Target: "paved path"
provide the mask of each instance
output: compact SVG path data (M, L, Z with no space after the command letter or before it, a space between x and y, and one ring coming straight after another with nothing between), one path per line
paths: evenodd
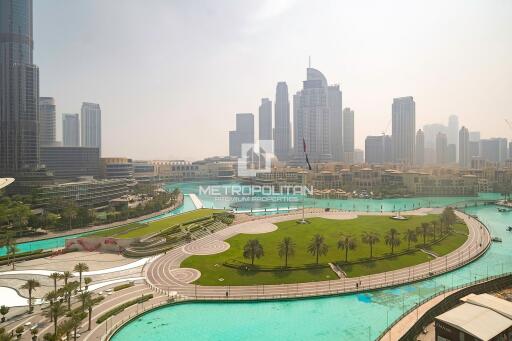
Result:
M465 221L469 229L469 236L465 243L452 253L418 265L393 271L354 278L347 278L324 281L293 284L238 286L202 286L189 284L191 276L176 275L176 271L180 266L181 262L190 255L191 251L198 250L204 254L209 251L213 252L221 250L219 242L227 239L239 233L266 233L276 229L275 223L281 221L300 218L301 214L290 214L247 222L232 226L170 252L153 260L146 268L147 281L152 285L163 290L175 291L182 295L192 298L205 299L226 299L226 291L229 299L256 299L294 297L302 297L362 291L398 285L431 277L432 274L439 274L462 266L480 255L491 242L489 233L478 220L460 212L455 213ZM359 215L374 214L376 213L328 212L310 212L305 217L329 217L335 219L354 219ZM427 209L420 209L406 214L426 215L433 210ZM390 215L394 214L389 212L381 215Z

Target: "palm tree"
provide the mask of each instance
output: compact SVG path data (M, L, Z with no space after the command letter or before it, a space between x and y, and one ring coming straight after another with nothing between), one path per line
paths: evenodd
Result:
M400 245L400 237L399 239L400 234L395 228L391 228L385 236L385 244L391 246L391 254L395 253L394 252L394 247Z
M10 309L10 308L4 305L3 305L1 306L0 307L0 314L2 315L1 322L5 322L5 315L7 315Z
M319 256L321 255L323 256L327 254L328 250L328 245L326 244L323 236L319 234L315 234L311 240L307 248L307 251L311 254L316 256L316 264L320 263L319 262Z
M52 306L59 296L59 295L57 291L51 291L47 293L46 293L44 297L44 300L49 302L50 304L50 311L52 307ZM53 317L50 313L50 322L54 321L53 320Z
M363 232L362 238L362 242L369 245L370 247L370 259L373 258L373 246L380 241L380 238L378 234L374 232Z
M348 262L348 253L349 249L353 250L357 247L356 240L350 235L341 235L337 245L338 249L345 250L345 262Z
M70 204L63 210L62 214L63 218L68 220L68 228L71 229L72 221L72 220L76 219L77 215L77 210L75 205L71 204Z
M40 283L37 280L33 279L28 279L25 284L24 284L19 288L23 289L28 290L29 309L29 313L31 313L33 309L32 304L32 291L34 291L37 289L36 288L40 287Z
M81 291L82 279L82 273L90 270L87 264L85 263L79 263L75 265L74 270L74 271L79 273L79 285Z
M52 306L49 312L49 316L53 316L54 328L54 335L57 335L58 327L58 319L65 314L67 310L64 305L60 302L56 301Z
M85 290L87 290L89 285L92 281L92 278L90 277L85 277L84 280Z
M79 294L79 298L82 303L82 311L86 310L85 309L85 304L86 300L91 299L91 293L87 291L84 291Z
M430 233L431 229L430 228L430 223L424 221L418 229L418 233L423 236L423 244L426 245L426 237L431 234Z
M79 283L75 281L71 282L70 282L67 284L62 288L66 299L68 304L68 310L72 309L71 308L71 298L73 294L74 291L79 287Z
M53 280L54 287L54 291L57 291L57 281L61 279L62 279L62 274L57 272L55 272L51 274L50 273L49 278Z
M70 330L73 330L73 335L74 341L78 340L77 339L77 330L80 326L82 319L82 318L81 314L75 313L76 314L72 314L70 319L68 321Z
M433 240L436 240L436 233L437 227L439 224L440 223L436 220L432 221L431 223L433 235Z
M32 329L31 330L32 339L33 341L37 340L37 336L39 332L40 331L36 328L34 328Z
M404 235L404 241L405 239L408 243L408 249L410 249L411 242L416 242L417 240L417 234L415 230L411 229L407 229L407 230Z
M295 247L296 245L290 237L285 237L278 245L278 254L281 258L285 257L285 267L287 267L288 258L289 256L293 256L295 252Z
M92 314L92 310L94 303L94 302L90 296L89 298L85 300L85 307L87 308L88 312L88 329L90 332L91 328Z
M248 240L244 247L243 253L243 257L247 259L251 258L251 264L254 265L254 259L258 257L258 259L264 255L263 247L262 246L257 239L251 239L253 240Z
M68 280L73 277L73 274L69 271L64 271L61 276L64 281L64 285L67 285L68 284Z

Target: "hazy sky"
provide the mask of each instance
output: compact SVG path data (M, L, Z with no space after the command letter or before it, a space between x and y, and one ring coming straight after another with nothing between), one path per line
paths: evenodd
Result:
M385 130L391 118L391 98L412 95L416 101L417 127L434 122L446 123L449 114L458 114L461 124L482 132L482 137L504 136L512 139L512 130L504 122L505 116L512 120L512 0L375 1L211 0L207 1L129 0L34 0L35 63L40 67L41 96L54 96L57 104L58 138L61 134L61 113L79 112L82 100L100 103L103 114L103 156L125 156L142 159L165 158L193 160L207 156L228 154L228 131L234 129L236 112L256 112L262 96L274 100L276 82L286 80L291 95L300 89L305 78L308 56L312 57L312 66L323 72L331 84L340 83L343 93L343 106L355 109L356 147L363 147L365 135L378 134Z

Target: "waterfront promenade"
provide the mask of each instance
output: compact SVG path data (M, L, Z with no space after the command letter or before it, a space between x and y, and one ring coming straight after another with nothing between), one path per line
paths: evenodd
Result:
M460 212L455 213L467 224L469 231L468 240L456 250L446 255L421 264L392 271L365 276L304 283L272 285L222 286L203 286L190 284L201 275L196 269L180 268L181 261L193 254L212 254L221 252L229 248L225 240L239 233L249 233L253 234L271 232L277 228L274 223L286 220L299 219L302 215L297 213L265 218L232 226L201 239L192 242L180 248L171 251L151 261L145 272L148 283L155 288L166 291L175 291L180 295L191 299L212 300L238 300L291 298L350 293L395 286L425 279L453 270L470 262L483 254L491 242L491 237L488 231L477 219ZM319 217L335 219L352 219L358 215L365 215L370 213L362 212L329 212L320 211L307 213L305 217ZM430 209L419 209L415 211L408 212L408 215L432 213ZM381 213L386 216L393 213Z

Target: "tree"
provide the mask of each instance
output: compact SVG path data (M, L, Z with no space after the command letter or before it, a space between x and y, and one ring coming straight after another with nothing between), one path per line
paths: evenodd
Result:
M370 246L370 259L373 258L373 246L380 241L380 238L378 234L374 232L364 232L362 236L362 242Z
M54 328L54 333L55 337L57 335L58 327L58 322L59 318L65 314L67 310L63 304L59 301L56 301L51 307L47 314L46 314L49 318L49 316L53 316Z
M89 268L87 264L85 263L79 263L75 265L74 270L74 271L79 273L79 285L81 291L82 281L82 273L85 272L89 271Z
M407 229L407 230L404 235L404 241L405 239L408 243L408 249L410 249L411 242L417 242L417 234L415 230L411 229Z
M54 291L57 291L57 281L61 279L62 279L62 274L58 272L54 272L49 275L49 278L53 280L54 287Z
M433 220L431 223L433 236L433 240L436 240L436 231L439 224L439 221L437 220Z
M85 313L74 313L74 315L73 313L68 321L67 320L69 329L73 331L73 335L74 341L78 340L77 339L77 330L80 326L82 320L84 316L82 315Z
M91 299L91 293L87 291L83 291L79 294L79 298L82 303L82 311L86 310L85 309L85 303L86 301Z
M295 247L296 245L290 237L285 237L278 245L278 254L281 258L285 257L285 267L287 267L288 259L288 257L293 256L295 253Z
M71 298L75 290L79 287L79 283L75 281L72 281L65 285L64 286L62 289L64 295L63 295L67 301L68 305L68 310L72 309L71 308Z
M68 284L68 280L73 277L73 274L69 271L64 271L61 276L64 281L64 285Z
M424 221L418 229L418 233L423 236L423 245L426 245L426 237L430 235L431 233L430 223Z
M24 326L23 325L19 325L21 326L16 327L15 332L17 336L18 339L20 339L22 334L23 334L24 330Z
M395 247L400 245L400 237L399 239L400 234L395 228L391 228L385 236L385 243L391 247L391 254L395 253L394 252L394 249Z
M0 307L0 314L2 315L1 322L5 322L5 315L7 315L10 309L10 308L4 305L3 305L1 306Z
M348 262L348 252L349 250L353 250L356 248L357 244L355 239L350 235L341 235L339 240L337 244L338 248L345 251L345 262Z
M36 290L36 288L40 287L40 283L37 280L33 279L28 279L25 284L24 284L19 288L23 289L28 290L29 311L30 314L33 310L32 301L32 292Z
M71 204L68 204L61 214L63 219L68 221L68 228L71 229L72 223L73 220L76 219L77 215L77 209L75 204L73 203L69 203Z
M88 287L91 282L92 282L92 278L90 277L86 277L84 278L85 290L88 290Z
M251 259L251 264L254 265L254 259L258 257L258 259L264 255L263 247L262 246L257 239L248 240L244 247L243 253L243 257L247 259Z
M37 340L37 336L39 332L40 331L36 328L32 328L34 329L31 329L32 340L35 341Z
M12 270L16 270L15 269L16 254L19 250L16 245L15 239L13 237L12 242L12 243L7 246L9 256L11 257L12 265Z
M316 256L316 264L320 263L319 262L319 257L320 255L325 256L328 252L328 245L326 244L323 236L319 234L315 234L311 240L307 248L308 253L309 253Z
M85 302L85 307L88 311L88 328L89 332L91 330L92 312L94 302L90 296Z
M49 302L50 306L49 308L51 309L55 301L58 299L59 295L57 291L50 291L44 295L44 300ZM50 322L54 321L53 320L53 317L50 313Z

